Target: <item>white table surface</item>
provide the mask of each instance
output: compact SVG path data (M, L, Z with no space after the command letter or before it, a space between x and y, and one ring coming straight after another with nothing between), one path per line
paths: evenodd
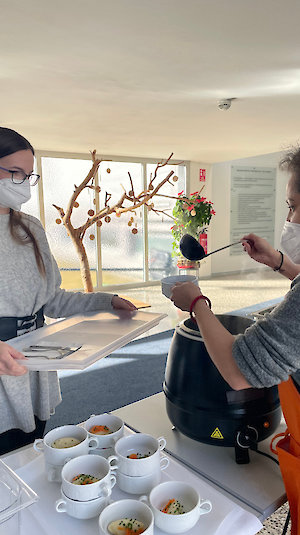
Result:
M70 533L74 535L93 535L98 533L98 517L87 520L80 520L72 518L65 514L60 514L55 511L55 501L60 498L60 483L48 483L45 473L43 455L35 452L30 444L1 458L39 495L39 502L22 511L19 535L59 535ZM199 535L199 529L201 525L201 534L210 535L255 535L263 526L255 515L226 497L212 485L164 452L160 455L169 457L170 464L162 473L162 481L174 480L185 481L195 487L202 498L211 500L213 507L211 513L202 516L198 522L186 535ZM113 501L126 498L138 499L137 495L126 494L115 486L111 496ZM0 535L8 535L4 523L0 527ZM164 535L164 533L155 526L153 535ZM131 430L125 428L125 434L131 434Z
M172 456L203 477L231 499L256 515L261 521L268 517L287 500L279 466L271 460L255 452L250 451L250 463L242 465L236 463L234 448L209 445L201 443L184 435L177 430L172 430L172 424L169 419L166 410L164 393L160 393L112 412L121 419L132 429L139 432L148 433L155 437L164 436L167 442L166 451ZM270 454L269 445L272 437L259 443L259 449ZM283 421L275 433L283 432L286 427Z

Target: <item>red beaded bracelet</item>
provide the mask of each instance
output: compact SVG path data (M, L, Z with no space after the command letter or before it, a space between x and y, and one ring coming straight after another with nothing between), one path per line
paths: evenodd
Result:
M198 295L192 302L190 306L190 315L193 320L194 318L193 313L193 309L195 305L198 300L203 299L205 300L211 310L211 303L210 299L206 296L202 295Z

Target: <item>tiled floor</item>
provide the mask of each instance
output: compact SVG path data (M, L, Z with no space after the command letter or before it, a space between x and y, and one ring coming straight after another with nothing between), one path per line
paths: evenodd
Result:
M288 291L290 284L289 280L276 273L271 270L265 270L258 272L251 272L240 274L231 275L215 276L210 279L199 280L199 285L203 293L209 297L212 303L212 310L217 314L221 314L245 307L277 298L282 296ZM181 311L174 306L173 303L162 294L160 285L120 292L121 295L126 295L128 299L136 299L151 304L151 308L145 310L167 314L168 317L160 322L159 326L152 330L151 333L157 332L173 328L180 321L189 315Z
M263 270L263 271L215 277L198 282L202 292L210 298L212 302L212 310L217 314L221 314L267 301L283 296L289 289L290 281L271 270ZM149 311L165 313L167 316L158 326L151 330L151 333L157 332L173 328L180 321L188 317L187 313L182 312L175 307L172 302L162 295L160 286L153 286L147 288L123 291L129 299L137 299L151 304ZM259 535L281 535L286 518L288 507L286 504L264 522L264 527L259 533ZM286 533L290 535L290 527Z

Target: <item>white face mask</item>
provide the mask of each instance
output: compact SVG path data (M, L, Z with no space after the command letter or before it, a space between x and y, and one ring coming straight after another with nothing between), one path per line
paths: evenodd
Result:
M300 224L296 223L292 223L286 220L282 232L280 242L280 246L283 252L296 264L300 264Z
M20 184L16 184L12 182L11 178L4 178L0 180L0 206L13 209L20 212L21 205L27 202L31 197L30 184L28 179Z

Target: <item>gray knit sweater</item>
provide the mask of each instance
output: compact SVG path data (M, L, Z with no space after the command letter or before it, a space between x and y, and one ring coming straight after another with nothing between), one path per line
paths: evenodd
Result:
M61 278L57 265L50 251L47 239L41 223L34 217L24 214L23 216L37 240L44 262L47 277L42 277L38 270L32 244L19 244L12 238L9 228L9 214L0 215L0 318L6 316L21 317L33 314L44 305L44 314L52 318L65 317L89 311L112 310L111 302L113 294L103 293L86 294L81 292L69 292L60 288ZM59 385L56 372L30 372L23 376L0 376L0 433L13 428L19 428L27 432L34 430L34 415L43 420L47 420L61 400Z
M242 334L237 336L233 346L233 355L240 370L253 387L270 387L288 379L291 374L296 383L300 384L300 274L292 282L290 291L286 295L283 301L270 313L265 315L263 319L257 321Z

